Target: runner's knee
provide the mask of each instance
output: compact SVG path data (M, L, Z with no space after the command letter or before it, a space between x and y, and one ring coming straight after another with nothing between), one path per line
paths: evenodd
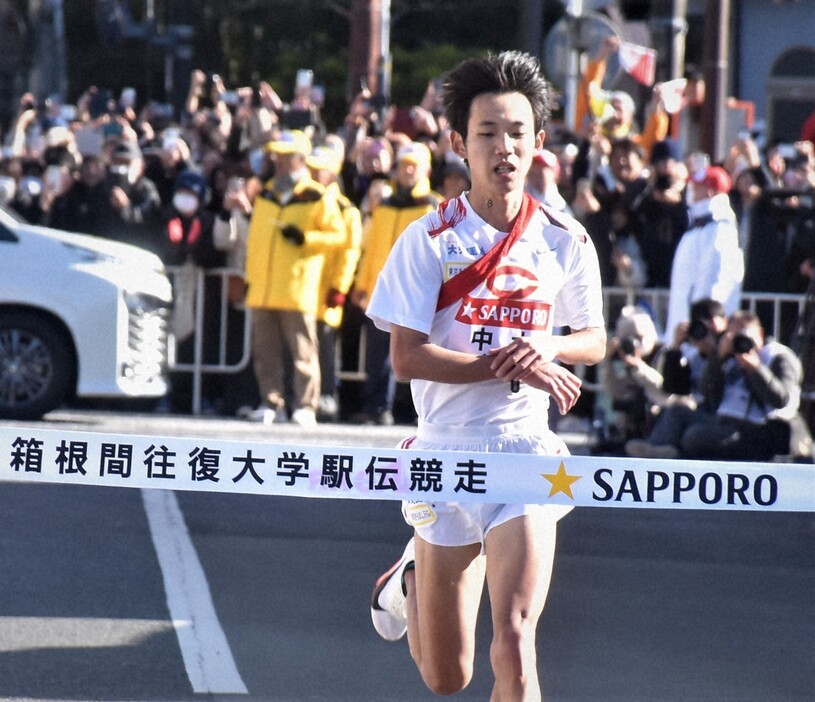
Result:
M533 623L524 620L519 623L509 623L495 629L490 650L490 656L493 669L496 679L506 679L524 680L529 674L526 668L531 649L534 661L535 627Z
M431 662L425 661L420 665L420 672L425 685L437 695L452 695L464 689L472 679L473 669L472 663L461 661L450 660L448 661L435 661Z

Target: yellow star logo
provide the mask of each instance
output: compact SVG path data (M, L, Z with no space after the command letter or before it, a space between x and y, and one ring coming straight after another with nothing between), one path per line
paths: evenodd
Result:
M551 483L552 487L549 494L550 497L562 492L570 498L574 499L571 487L572 484L579 480L583 476L572 476L567 474L564 463L560 462L557 473L553 474L540 474Z

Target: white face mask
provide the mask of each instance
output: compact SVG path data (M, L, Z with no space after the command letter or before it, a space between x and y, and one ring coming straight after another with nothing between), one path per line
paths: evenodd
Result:
M0 176L0 203L6 204L12 201L16 192L16 182L14 178L10 176Z
M175 194L173 198L173 205L176 210L183 215L189 216L194 214L198 210L199 204L198 198L194 195L190 193L181 191Z

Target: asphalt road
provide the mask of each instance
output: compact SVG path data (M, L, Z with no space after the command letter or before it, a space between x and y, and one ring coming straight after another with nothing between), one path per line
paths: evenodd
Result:
M0 496L0 699L137 701L430 700L410 660L405 642L383 643L370 626L368 600L374 578L398 556L409 534L396 503L193 493L125 489L3 483ZM815 697L815 523L812 515L585 508L576 510L561 522L554 580L539 632L539 666L546 702L725 702L811 702ZM40 427L93 431L256 440L282 433L304 443L393 446L410 428L321 427L311 432L283 426L270 429L235 421L84 412L58 412ZM177 531L186 533L203 582L191 600L193 607L209 600L213 614L200 643L213 646L220 631L233 673L193 683L195 664L184 659L184 618L172 612L174 567L192 558L179 545L168 562L160 555ZM480 624L476 677L459 699L488 700L491 683L488 655L490 628L486 606ZM155 497L167 508L177 504L182 522L160 527ZM195 692L195 684L224 688L227 692ZM239 682L247 693L234 694Z

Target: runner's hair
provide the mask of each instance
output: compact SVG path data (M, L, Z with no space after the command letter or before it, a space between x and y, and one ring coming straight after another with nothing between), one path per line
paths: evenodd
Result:
M480 95L487 93L500 94L514 92L522 93L530 102L534 117L534 126L536 133L544 128L551 113L551 91L548 83L541 73L539 61L529 54L518 51L505 51L498 54L489 54L484 58L465 59L442 77L442 100L450 126L466 140L468 121L473 100Z

